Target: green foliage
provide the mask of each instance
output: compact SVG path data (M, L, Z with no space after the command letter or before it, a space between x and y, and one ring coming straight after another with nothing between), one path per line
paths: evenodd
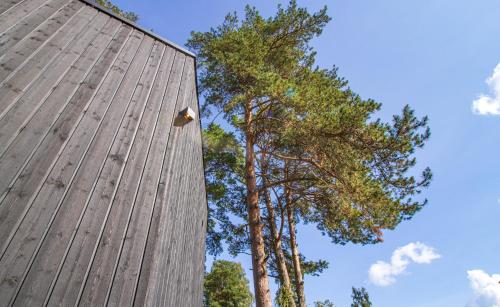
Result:
M306 259L306 256L301 253L299 256L302 273L304 275L315 276L319 276L325 270L329 268L329 262L325 260L321 259L315 261ZM290 241L287 233L283 231L282 236L282 246L289 275L293 285L295 285L295 276L292 257L289 244ZM275 263L274 255L271 254L271 260L269 264L270 271L270 275L278 277L278 270ZM270 236L266 232L266 237ZM280 282L279 281L276 277L276 282ZM270 247L267 248L270 250Z
M246 237L246 230L244 224L239 224L235 221L235 217L239 217L243 221L246 215L244 178L243 172L244 162L243 151L239 143L234 134L223 130L219 125L211 124L203 131L203 147L205 166L206 186L209 205L208 210L208 222L206 244L208 253L215 256L219 255L222 251L222 241L225 240L234 256L242 249L246 249L248 243Z
M219 260L214 262L210 273L206 274L204 284L204 307L248 307L252 305L252 297L245 274L241 266L241 264L229 261Z
M244 149L249 143L255 153L259 190L272 189L277 224L283 225L283 207L285 190L291 191L291 205L296 222L312 223L335 243L344 244L348 242L367 244L382 242L384 229L393 229L401 222L410 218L426 204L426 200L419 197L422 189L428 186L432 177L430 170L416 171L415 150L424 146L430 135L427 117L418 118L408 105L388 123L376 118L382 104L371 99L363 99L350 88L348 82L337 75L337 68L321 69L315 66L315 52L309 45L312 38L319 35L330 19L326 12L326 8L312 14L291 0L287 7L279 6L276 15L265 19L255 8L247 6L242 21L234 13L227 15L223 23L207 32L193 32L187 44L197 55L200 88L205 97L203 116L210 117L214 111L221 114L230 128L226 129L216 125L210 125L205 132L205 156L209 201L209 237L207 244L210 253L222 252L222 241L228 243L229 252L234 255L248 251L249 243L247 216L245 201L246 192L245 179ZM301 258L304 274L318 274L328 266L324 261L308 262ZM264 227L263 231L270 261L275 261L269 250L269 230ZM290 247L286 245L286 230L281 233L285 255ZM261 206L263 221L266 222L265 206ZM264 160L268 167L264 173L261 167ZM271 272L277 271L270 263Z
M380 120L372 118L382 105L371 100L363 100L349 89L346 81L338 77L335 70L316 70L302 71L296 82L302 84L315 85L297 87L293 102L274 111L274 116L280 120L280 124L273 128L280 132L271 134L276 157L289 160L293 177L298 178L292 185L300 212L305 221L314 223L336 243L376 243L382 240L382 229L392 229L403 220L411 218L427 201L414 201L413 196L417 195L429 184L431 177L430 170L426 169L422 172L422 176L419 180L408 171L417 164L413 155L416 148L422 147L430 135L427 118L417 119L414 113L407 105L401 115L394 116L392 123L384 123Z
M311 70L301 76L302 82L316 85L296 91L293 107L279 112L281 123L276 129L280 131L279 138L274 139L274 148L278 148L280 152L274 152L275 156L292 161L293 176L297 178L292 187L296 192L295 197L305 221L314 223L336 243L376 243L382 240L382 229L393 229L403 220L411 218L427 201L414 201L413 196L418 195L423 187L427 187L432 176L429 169L423 170L420 180L408 173L417 163L413 155L416 148L422 147L430 135L427 118L417 119L411 109L407 106L403 109L402 115L394 116L393 123L384 123L380 120L372 120L373 114L380 109L380 104L370 100L363 100L349 89L346 82L336 76L336 71Z
M206 239L207 253L217 256L222 252L222 246L223 240L227 245L229 253L235 257L238 253L249 251L249 242L247 230L244 178L244 165L243 150L240 143L234 133L223 130L221 126L211 123L203 132L203 144L207 190L209 205L208 230ZM316 261L306 260L304 255L300 255L302 270L305 275L317 276L328 267L328 262L321 260ZM282 244L291 279L294 277L291 255L287 252L289 239L286 231L282 233ZM273 254L268 252L270 259L269 263L270 273L277 278L278 274ZM266 244L270 244L270 236L267 226L264 230ZM266 250L270 251L271 247L267 246Z
M139 18L139 17L136 13L132 12L128 12L121 10L118 6L114 5L111 1L107 0L95 0L98 4L110 10L116 14L125 18L133 22L137 22Z
M370 307L373 305L370 301L368 293L364 287L357 289L359 288L352 287L352 294L351 296L353 300L353 302L350 307Z
M348 82L337 76L336 68L329 70L313 68L315 54L308 45L311 38L320 33L329 19L324 10L312 15L292 1L286 9L279 7L276 16L265 19L253 8L247 6L245 19L240 22L235 14L229 14L222 25L205 33L193 32L188 44L198 55L201 88L205 95L205 114L215 107L232 124L236 133L247 131L242 119L246 103L251 100L254 118L252 122L256 142L266 154L274 159L276 168L270 182L283 182L282 162L286 160L293 164L292 185L295 202L304 221L315 224L336 243L376 243L382 241L382 230L395 228L401 221L411 218L427 202L413 199L432 180L429 168L424 170L420 179L408 174L415 165L414 149L422 147L430 135L427 118L418 119L408 106L388 124L372 117L380 110L381 104L369 99L364 101L348 87Z
M329 264L327 261L321 259L317 261L306 261L305 257L301 254L300 255L300 260L302 271L304 275L319 276L320 272L321 273L328 268Z
M323 27L329 20L325 9L311 16L305 9L297 7L295 0L285 9L279 6L277 15L266 19L261 16L255 8L247 6L245 10L246 14L244 20L240 22L235 13L227 15L222 25L207 32L193 32L186 46L194 50L198 56L198 70L200 74L200 87L206 98L204 107L205 115L209 115L210 106L214 107L224 113L224 117L237 128L245 128L240 126L245 104L248 100L253 100L256 105L255 114L256 118L254 122L265 119L265 114L258 114L260 110L267 109L265 102L271 99L278 99L285 96L286 91L290 88L289 79L291 72L301 68L302 63L310 62L311 55L308 44L312 37L321 33Z
M294 306L293 303L295 299L294 294L290 291L285 288L286 287L281 286L278 290L275 300L277 306L282 307L289 307Z
M326 300L324 301L318 301L314 302L314 307L335 307L335 305L330 300Z
M197 55L200 88L206 99L202 109L203 116L209 116L213 110L220 112L233 129L232 137L240 142L240 148L247 129L243 119L246 102L251 101L253 105L253 119L251 123L256 140L263 134L266 124L270 120L266 111L283 97L290 96L291 81L289 77L292 73L308 63L313 56L307 44L312 37L321 33L322 29L329 19L324 9L312 15L292 1L286 9L279 6L277 15L266 19L261 16L255 8L247 6L244 21L239 21L235 14L227 15L222 25L207 32L194 32L187 44ZM222 228L219 236L212 236L208 245L210 253L220 252L220 244L211 244L223 238L234 241L229 246L231 254L235 254L244 250L248 240L245 231L246 208L244 202L236 203L245 197L244 185L239 184L236 178L245 179L239 166L235 168L234 162L236 157L228 158L226 152L223 157L217 152L206 157L207 175L209 186L209 199L212 221L219 226L212 225L212 229ZM217 168L236 171L234 175L229 175L223 178L216 174ZM230 225L228 215L241 217L242 223L238 225ZM229 236L223 235L224 229L232 229L238 233ZM221 167L221 162L229 162L229 167Z

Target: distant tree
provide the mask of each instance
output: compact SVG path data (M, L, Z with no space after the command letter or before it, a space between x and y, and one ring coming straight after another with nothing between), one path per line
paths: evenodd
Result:
M139 17L136 13L132 12L127 12L122 10L117 6L110 1L108 0L95 0L95 2L104 7L110 10L116 14L125 18L133 22L137 22L139 18Z
M335 307L335 305L330 300L326 300L324 301L318 301L314 302L314 307Z
M234 262L222 260L218 260L213 263L210 273L206 274L204 282L204 307L250 307L253 300L245 274L241 264Z
M364 287L357 289L359 288L352 287L352 294L351 296L353 300L353 302L350 307L371 307L372 305L371 301L370 301L368 293Z

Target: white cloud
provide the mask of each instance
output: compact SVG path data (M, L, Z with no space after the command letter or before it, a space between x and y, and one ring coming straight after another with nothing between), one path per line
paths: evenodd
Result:
M382 261L378 261L374 264L372 264L369 270L369 280L374 284L380 286L387 286L396 283L396 276L403 274L410 263L412 262L420 264L430 264L432 261L441 257L433 248L419 242L414 242L398 248L393 252L390 263Z
M472 110L475 114L484 115L500 115L500 62L495 68L492 75L486 80L486 82L492 92L492 96L481 94L477 99L473 101L472 106Z
M500 274L496 274L490 275L485 272L481 270L471 270L467 272L469 281L471 287L474 292L474 296L471 300L467 305L467 307L500 307Z

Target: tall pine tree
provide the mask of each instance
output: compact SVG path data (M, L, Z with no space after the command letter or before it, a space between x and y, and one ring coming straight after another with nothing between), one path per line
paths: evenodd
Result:
M206 107L212 107L224 113L224 118L229 121L242 137L245 150L245 177L248 218L251 246L255 296L257 306L272 306L268 280L266 257L259 204L255 156L255 145L259 139L261 122L269 120L265 114L271 104L279 103L289 86L289 77L309 59L310 55L308 44L312 37L319 34L329 19L324 10L312 15L304 9L298 8L294 1L285 9L280 7L276 16L266 19L261 16L255 8L247 7L245 19L240 23L235 14L228 15L222 25L206 33L194 32L187 45L197 53L200 76L200 85L205 94Z
M320 34L329 19L325 9L311 15L292 1L287 8L279 7L276 16L265 19L253 8L247 7L245 18L241 23L234 14L228 15L222 25L206 33L194 32L188 44L198 55L198 66L201 89L205 96L204 115L214 111L220 113L231 126L229 134L216 126L209 126L212 148L206 161L209 186L209 202L217 206L209 211L211 216L222 222L220 230L211 222L209 226L210 249L217 250L222 239L227 240L234 253L251 249L256 306L271 306L268 280L269 266L277 270L281 285L288 289L293 278L297 306L306 307L303 281L304 263L298 250L295 225L301 221L313 223L335 243L351 242L364 244L381 242L383 229L393 229L403 220L411 218L425 203L412 198L430 183L431 173L427 168L419 179L408 173L416 164L414 150L423 146L430 135L426 118L417 119L411 109L407 107L388 124L373 118L382 105L372 100L363 100L349 88L347 82L337 76L336 69L324 70L313 67L315 54L308 44L313 37ZM236 215L243 221L238 225L231 221ZM246 204L245 211L240 203L244 200ZM274 263L270 266L267 259L272 259Z

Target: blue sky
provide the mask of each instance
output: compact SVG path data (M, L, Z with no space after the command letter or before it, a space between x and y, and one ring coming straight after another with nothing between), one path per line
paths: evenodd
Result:
M338 307L350 306L350 286L367 287L375 307L445 307L449 306L490 307L500 302L499 276L500 270L500 238L500 115L481 115L476 113L500 113L500 98L495 99L495 87L500 94L500 68L487 85L486 81L500 61L500 2L493 0L470 1L442 0L403 1L399 0L298 1L313 12L326 4L333 19L320 37L313 41L319 65L325 67L338 66L340 75L348 79L352 88L364 98L372 98L384 104L380 117L387 119L409 103L420 115L429 115L432 135L427 146L417 154L420 167L431 166L435 178L425 194L430 203L410 221L402 223L395 231L386 233L384 243L373 246L334 246L311 226L299 227L299 248L312 259L321 258L330 261L330 268L319 277L306 278L306 294L309 304L317 300L332 299ZM241 11L246 3L233 0L192 1L116 0L117 5L140 14L140 24L166 38L183 45L191 30L204 31L220 23L228 11ZM414 262L410 252L399 258L408 262L403 273L395 277L395 282L387 286L378 286L369 279L368 271L377 260L390 264L391 256L396 249L417 242L433 248L432 253L440 255L427 264ZM249 1L267 17L275 11L275 1ZM482 95L489 95L476 111L472 111L472 103ZM239 256L238 260L249 268L249 258Z

